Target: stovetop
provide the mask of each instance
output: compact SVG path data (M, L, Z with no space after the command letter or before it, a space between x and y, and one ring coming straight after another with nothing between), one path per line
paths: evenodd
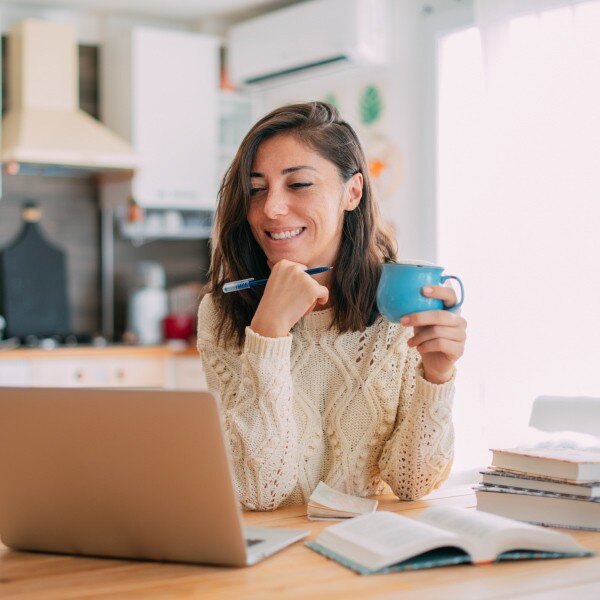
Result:
M87 346L102 347L107 345L108 341L103 336L93 336L87 333L69 333L67 334L56 334L48 336L26 335L28 336L14 337L0 341L0 348L8 349L21 348L44 349L48 350L60 347L70 347Z

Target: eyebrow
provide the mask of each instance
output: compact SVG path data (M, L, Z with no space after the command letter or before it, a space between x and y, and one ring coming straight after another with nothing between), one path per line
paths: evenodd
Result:
M282 170L281 173L283 175L294 172L304 169L308 169L312 170L316 172L317 170L313 167L306 165L299 165L297 166L289 167ZM264 174L259 172L251 172L249 177L257 177L264 178Z

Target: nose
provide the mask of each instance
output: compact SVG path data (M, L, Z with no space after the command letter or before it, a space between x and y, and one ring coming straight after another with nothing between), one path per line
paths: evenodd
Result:
M284 216L288 213L288 209L287 200L284 194L275 189L270 189L267 194L263 209L265 216L270 219L276 219L277 217Z

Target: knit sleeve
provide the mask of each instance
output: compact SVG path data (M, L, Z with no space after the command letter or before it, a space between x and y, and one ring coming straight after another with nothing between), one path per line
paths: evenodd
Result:
M292 337L265 338L246 327L245 345L241 351L219 344L217 339L218 313L210 296L205 296L200 306L198 320L198 347L210 390L219 394L224 418L224 427L231 451L234 485L241 504L250 510L274 510L293 490L297 481L297 434L293 411L293 391L290 361Z
M401 500L413 500L421 497L440 486L449 474L454 454L454 431L452 421L452 402L454 391L454 375L451 381L438 385L430 383L423 378L420 354L413 348L408 350L408 355L402 377L398 415L394 431L384 446L379 462L379 466L382 478Z

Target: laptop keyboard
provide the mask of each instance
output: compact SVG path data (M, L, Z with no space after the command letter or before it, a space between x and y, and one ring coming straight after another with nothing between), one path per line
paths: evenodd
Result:
M252 539L247 538L245 541L246 546L249 547L253 546L257 544L266 541L263 539Z

